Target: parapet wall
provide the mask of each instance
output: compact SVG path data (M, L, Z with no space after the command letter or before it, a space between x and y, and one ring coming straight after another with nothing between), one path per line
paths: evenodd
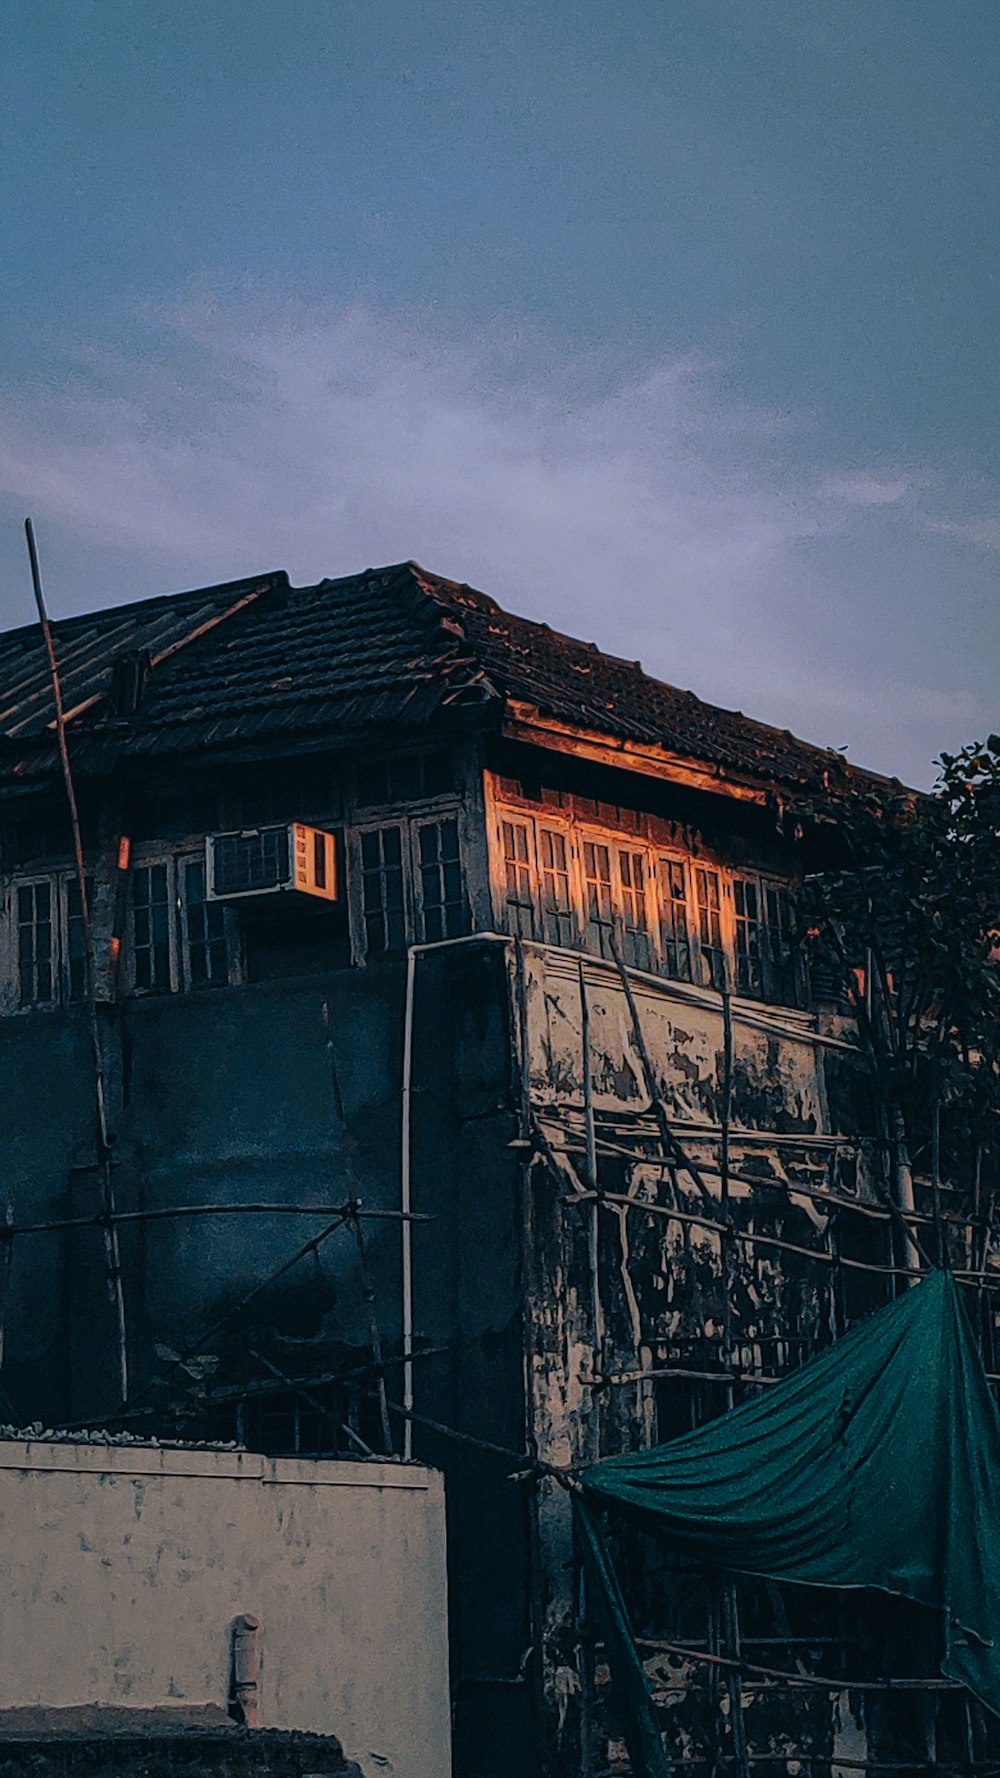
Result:
M233 1623L243 1615L259 1622L259 1726L339 1737L349 1759L397 1778L443 1778L450 1768L443 1482L438 1472L410 1464L272 1459L235 1449L7 1440L0 1449L0 1713L37 1705L54 1712L90 1704L138 1711L226 1706L232 1688Z

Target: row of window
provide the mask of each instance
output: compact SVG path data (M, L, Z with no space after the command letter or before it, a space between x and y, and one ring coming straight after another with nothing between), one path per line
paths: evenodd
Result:
M159 994L226 985L240 978L244 964L240 946L244 921L274 913L309 920L318 912L313 903L276 901L237 913L227 903L208 900L203 852L136 860L129 870L123 965L127 990L141 994ZM356 833L352 840L365 954L373 958L403 948L415 934L426 942L459 936L470 929L456 816L402 820ZM14 1003L22 1008L81 1002L86 992L86 945L76 875L62 870L11 885L11 929L17 936L10 969ZM93 902L93 883L88 877L88 901ZM343 907L332 916L347 919Z
M501 809L493 835L499 874L499 924L513 934L611 959L617 946L628 966L718 988L729 981L738 993L796 1005L799 987L790 899L786 886L756 874L723 872L714 865L660 848L637 835L613 836L545 817ZM188 852L137 859L129 872L122 983L128 992L158 994L225 985L242 977L247 963L243 938L269 911L308 923L318 909L296 898L240 910L208 899L204 854ZM396 952L414 939L426 943L461 936L471 928L456 813L398 819L349 831L347 880L356 952L372 958ZM83 998L86 982L85 940L75 876L66 870L12 883L8 929L15 939L9 972L13 1002L22 1007L68 1004ZM344 903L327 918L348 920Z
M753 874L724 873L715 866L661 850L632 837L615 839L523 814L500 811L496 832L501 880L503 925L509 932L559 946L582 948L599 957L612 959L616 943L626 964L679 980L722 988L728 979L736 992L786 1004L797 1004L798 992L791 899L785 885Z

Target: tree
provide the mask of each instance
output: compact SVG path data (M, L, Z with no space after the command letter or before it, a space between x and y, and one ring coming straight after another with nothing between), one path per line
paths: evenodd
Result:
M979 1214L984 1161L994 1166L1000 1147L1000 735L942 757L935 792L926 795L871 779L851 778L837 815L841 848L836 866L809 880L807 910L814 948L833 947L873 1070L880 1127L896 1202L912 1202L912 1168L921 1167L936 1189L943 1172L968 1191L974 1213Z

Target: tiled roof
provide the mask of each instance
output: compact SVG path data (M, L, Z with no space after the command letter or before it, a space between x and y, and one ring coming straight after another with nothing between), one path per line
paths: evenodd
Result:
M470 708L498 726L512 703L530 706L547 719L577 726L621 742L643 743L754 781L821 791L847 771L841 757L652 678L638 666L503 610L491 598L407 563L295 590L280 573L60 621L53 626L66 706L80 743L86 730L95 756L176 753L320 731L346 735L375 726L418 726ZM52 701L40 631L35 627L0 636L0 767L32 776L52 758ZM153 669L136 715L125 719L109 705L115 659L145 650Z

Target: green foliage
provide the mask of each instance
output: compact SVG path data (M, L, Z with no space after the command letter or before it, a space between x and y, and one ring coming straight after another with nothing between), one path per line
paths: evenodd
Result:
M943 756L935 792L926 796L868 782L850 792L842 826L846 855L844 865L812 881L811 929L832 945L841 963L881 1087L902 1115L912 1150L926 1138L929 1109L936 1103L946 1108L952 1137L987 1143L1000 1137L1000 735Z

